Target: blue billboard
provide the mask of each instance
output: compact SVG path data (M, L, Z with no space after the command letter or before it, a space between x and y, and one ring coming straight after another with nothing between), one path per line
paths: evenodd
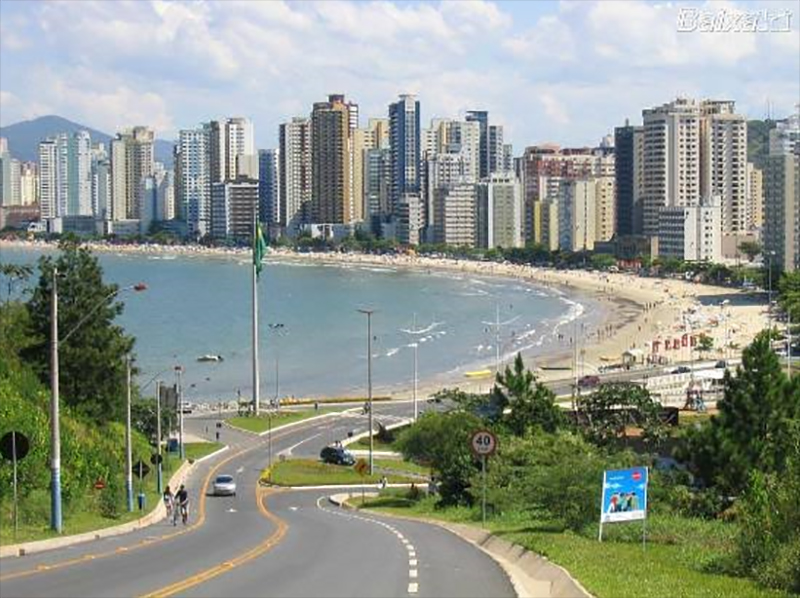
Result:
M602 499L601 523L640 520L646 518L647 500L648 470L645 466L621 470L609 470L604 472L604 477Z

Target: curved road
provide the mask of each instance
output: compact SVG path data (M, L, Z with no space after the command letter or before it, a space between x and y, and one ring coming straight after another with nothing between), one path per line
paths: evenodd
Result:
M513 590L502 570L484 553L446 531L430 525L342 511L327 504L326 491L289 491L258 488L258 477L267 460L266 439L225 428L221 438L231 449L198 466L188 484L192 501L189 526L175 528L164 520L143 530L57 550L0 561L0 594L5 598L31 596L381 596L514 596ZM366 418L352 412L311 421L273 434L273 452L291 451L294 456L317 456L323 446L352 432L366 431ZM219 471L237 476L237 497L203 497L204 483ZM410 404L376 405L376 420L391 423L410 414ZM218 420L214 417L187 419L187 429L198 434Z

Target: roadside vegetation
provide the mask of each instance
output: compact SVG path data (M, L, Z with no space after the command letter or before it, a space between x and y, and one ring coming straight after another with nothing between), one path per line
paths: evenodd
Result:
M333 465L310 459L288 459L274 464L271 470L265 469L261 475L261 482L284 486L348 485L373 484L378 484L385 475L389 483L424 483L429 470L416 464L395 460L375 459L375 474L362 476L351 466Z
M61 475L64 535L115 525L142 516L142 512L127 513L125 489L125 445L124 410L126 393L125 356L133 354L135 363L134 340L115 322L124 306L115 296L116 286L103 283L102 270L93 254L72 240L63 240L60 255L41 257L36 268L0 263L0 437L13 429L29 438L30 452L18 462L19 526L17 541L50 538L50 389L50 302L53 267L59 268L60 387ZM132 406L132 460L148 463L155 450L155 400L143 397L134 386ZM0 457L0 544L13 543L12 462ZM156 505L154 466L143 482L148 510ZM165 482L178 465L177 456L165 460ZM162 429L169 431L175 418L162 412ZM134 490L138 494L139 483L134 477ZM75 334L65 337L74 328Z
M497 534L545 556L568 569L592 593L600 598L646 596L787 596L800 593L800 433L800 375L789 381L771 348L769 333L764 332L745 350L736 377L726 373L723 397L715 414L694 418L691 426L667 426L657 403L641 388L632 384L607 384L575 401L575 411L566 414L554 404L554 395L525 368L520 357L497 377L495 387L488 395L474 395L451 389L439 394L456 405L447 413L426 413L394 442L405 458L430 467L437 482L437 494L390 490L367 505L394 513L481 524L481 479L479 463L470 451L470 437L478 429L492 429L500 440L497 454L488 460L488 527ZM645 465L650 467L645 549L642 545L643 524L637 522L605 525L603 543L598 543L599 505L604 470Z
M215 452L223 448L224 444L217 442L198 442L194 443L185 443L185 454L187 461L192 462L198 460Z
M310 410L296 411L282 410L271 415L247 416L241 416L233 417L227 420L228 425L247 431L258 433L267 432L270 426L270 418L272 428L302 421L310 418L328 413L332 413L337 410L331 409L321 409L317 410L309 409Z

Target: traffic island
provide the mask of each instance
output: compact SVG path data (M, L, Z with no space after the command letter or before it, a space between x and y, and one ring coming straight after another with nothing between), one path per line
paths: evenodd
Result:
M376 472L372 475L361 475L354 466L333 465L310 459L287 459L274 464L271 469L265 469L260 476L260 483L265 484L292 487L323 486L355 486L363 484L378 485L384 477L389 484L426 484L428 470L410 462L387 459L378 459L374 461Z

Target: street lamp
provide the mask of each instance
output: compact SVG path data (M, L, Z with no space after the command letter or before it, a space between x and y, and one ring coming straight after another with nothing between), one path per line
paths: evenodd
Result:
M162 438L161 423L161 380L156 381L156 415L157 459L157 491L159 495L162 493L163 479L163 471L161 459L161 442ZM157 373L144 385L140 387L140 391L144 391L147 387L161 375L173 369L171 367L164 369Z
M772 257L776 255L775 250L766 252L768 260L768 327L771 332L772 329ZM770 340L771 343L771 337Z
M124 291L130 291L141 292L147 290L147 285L141 282L136 284L114 290L106 296L89 310L79 322L60 340L58 326L58 291L57 286L58 270L55 266L52 273L51 300L51 401L50 409L51 421L51 529L61 534L63 524L62 515L60 441L60 432L59 365L59 342L65 342L109 299Z
M374 451L373 418L372 376L372 345L371 318L375 311L370 309L358 309L357 312L367 315L367 333L368 373L368 404L369 450L369 469L370 475L374 475L374 459L373 455Z
M276 407L279 406L279 345L276 338L275 347L275 403ZM270 330L277 337L281 336L285 334L285 325L282 323L270 323L268 326Z
M414 366L413 389L413 418L416 423L418 416L418 355L419 341L415 338L414 342L410 344L414 351ZM414 335L415 337L425 331L427 329L416 329L416 312L413 316L413 321L412 328L407 330L401 330L404 332Z
M185 456L184 437L183 432L184 428L183 407L183 396L182 377L184 370L183 365L177 365L173 368L177 375L178 381L178 395L177 402L179 422L179 453L181 461L185 460Z

